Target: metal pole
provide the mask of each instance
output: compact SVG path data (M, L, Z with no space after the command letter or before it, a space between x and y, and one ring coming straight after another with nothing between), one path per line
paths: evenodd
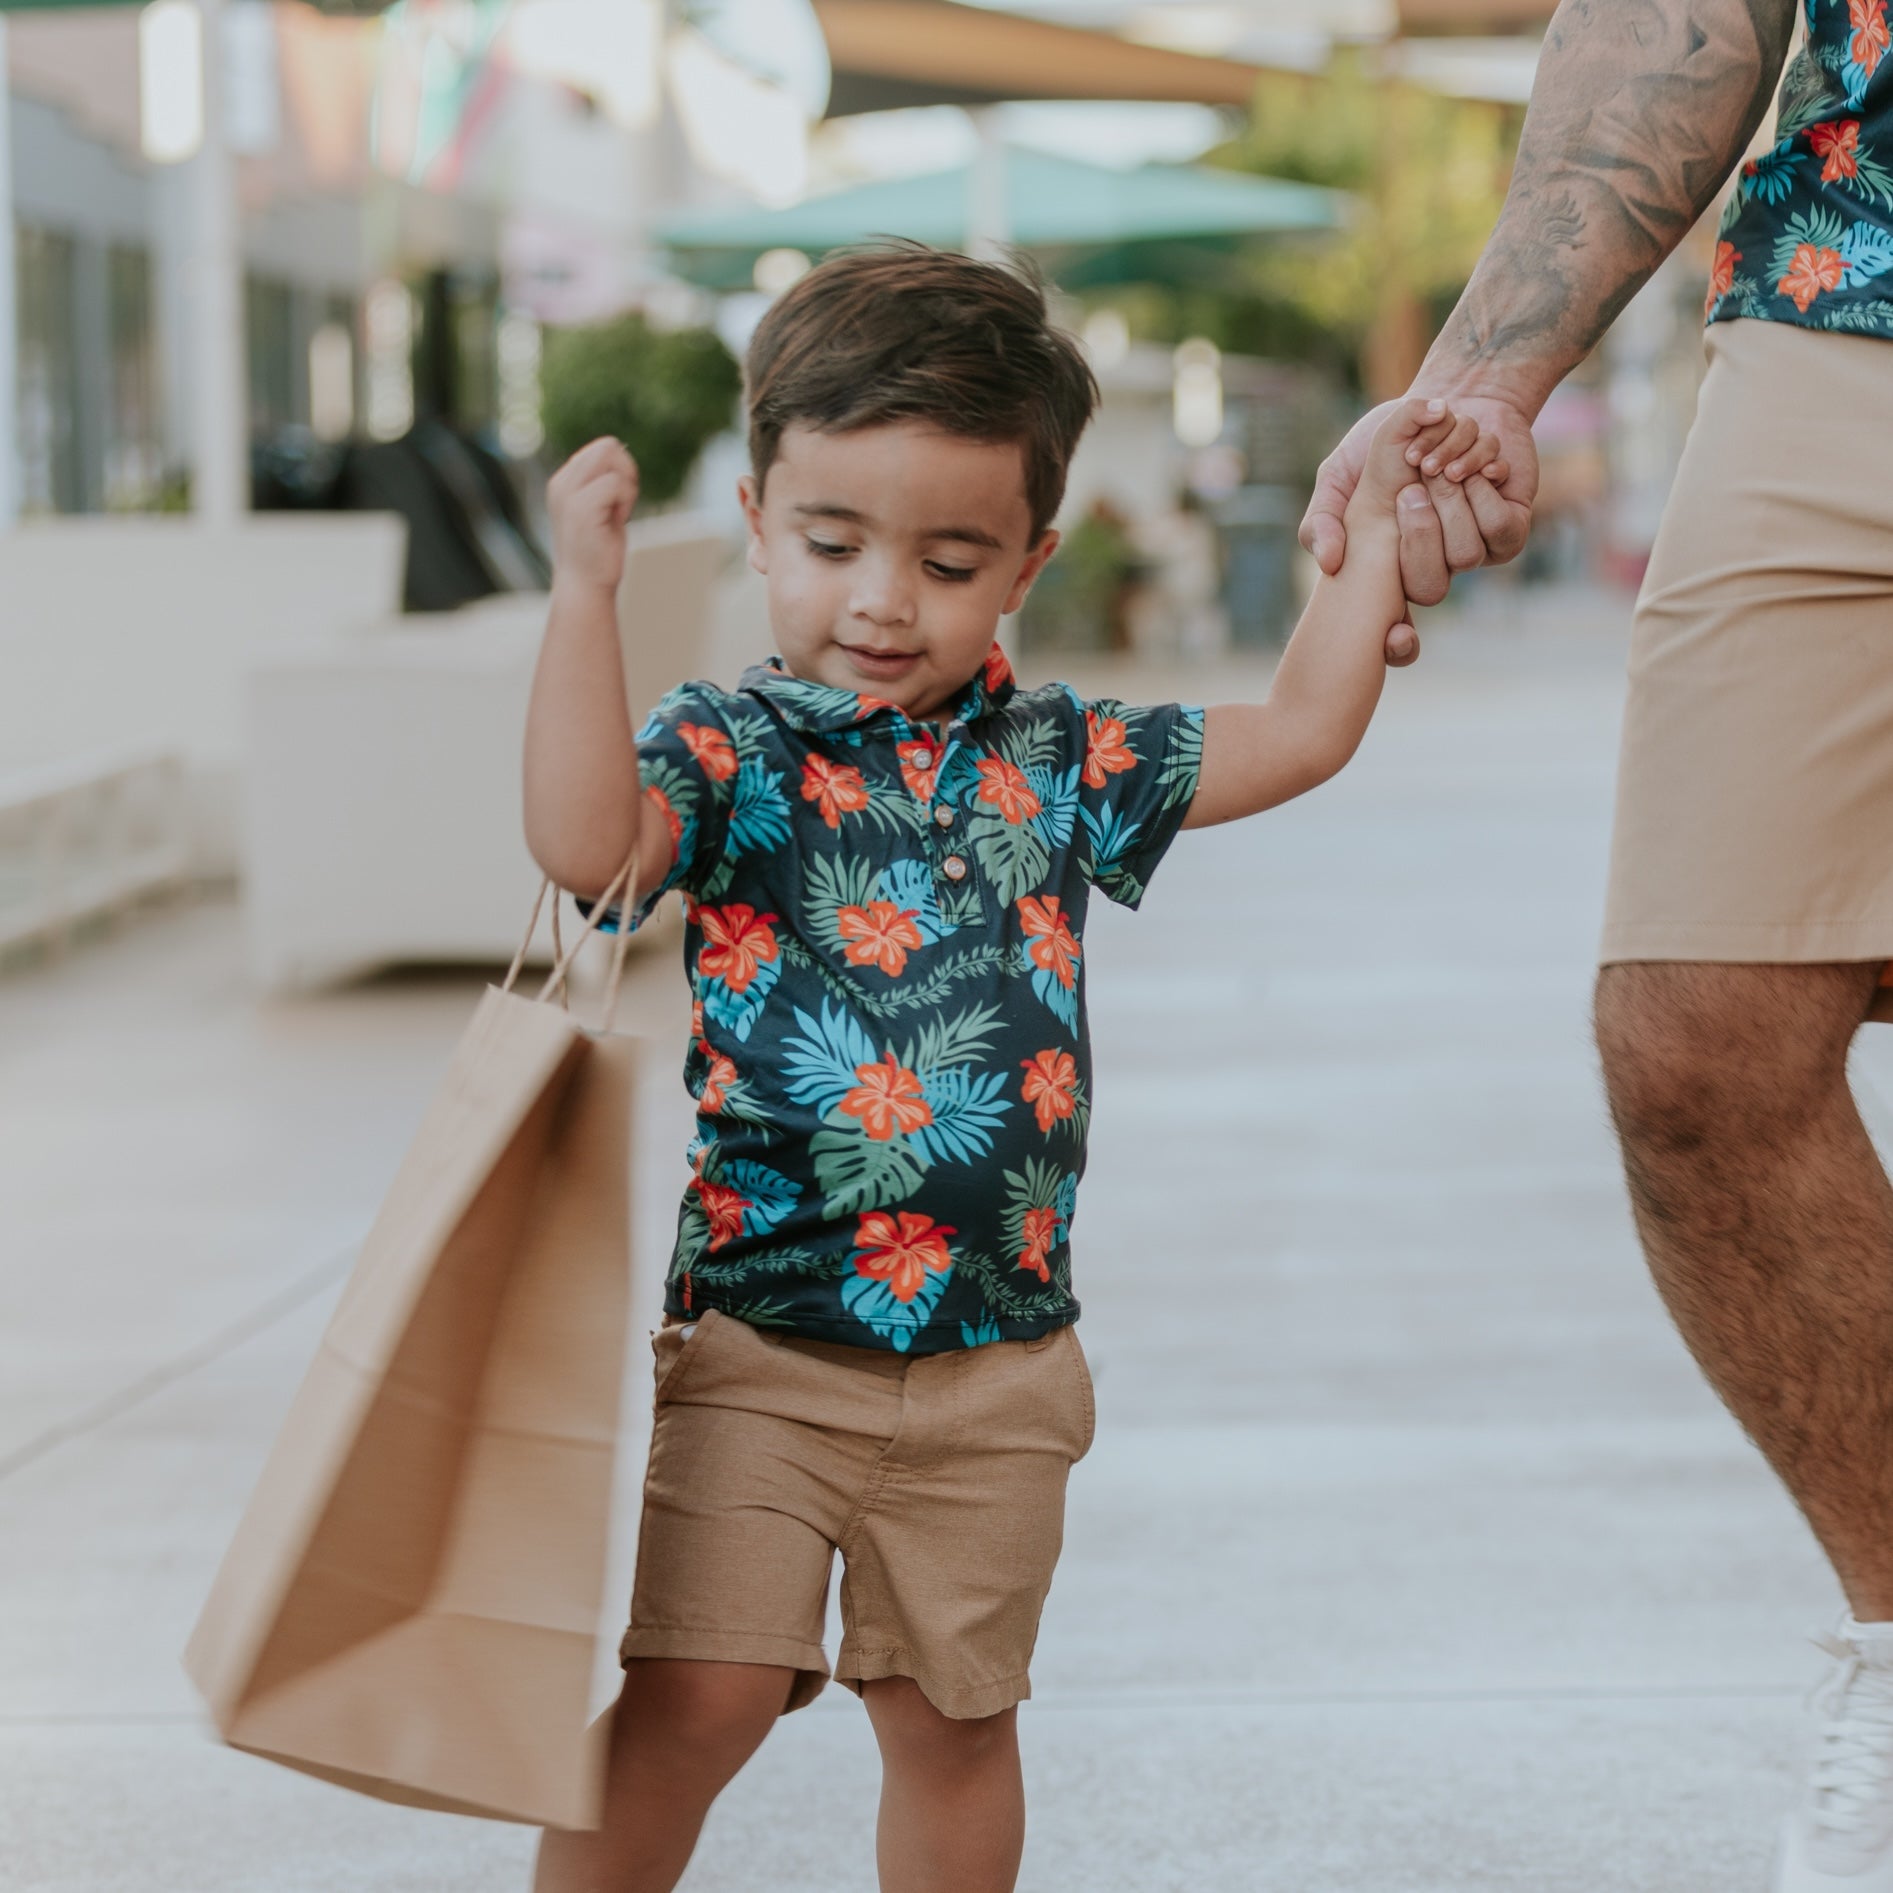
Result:
M197 0L203 20L203 146L190 160L193 199L189 253L189 299L192 310L193 512L205 524L228 525L243 516L248 506L248 384L243 317L243 276L233 160L226 138L224 0Z
M978 141L968 177L966 248L968 255L988 261L1005 261L1011 242L1011 223L1008 199L1007 158L999 107L987 106L970 112Z
M11 123L5 15L0 12L0 531L16 522L21 500L17 406L18 362L16 255L17 244L13 209Z

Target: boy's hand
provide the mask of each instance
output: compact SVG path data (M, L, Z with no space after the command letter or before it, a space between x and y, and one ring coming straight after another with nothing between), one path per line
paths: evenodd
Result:
M619 441L602 437L578 451L553 475L546 493L552 532L555 589L574 585L615 595L623 573L625 554L624 532L638 499L639 479L635 461Z
M1395 502L1402 489L1419 483L1424 475L1450 465L1460 480L1479 473L1496 484L1502 484L1507 472L1495 434L1482 431L1474 418L1455 416L1443 401L1408 398L1395 406L1373 436L1359 483L1349 503L1348 513L1357 519L1393 520Z

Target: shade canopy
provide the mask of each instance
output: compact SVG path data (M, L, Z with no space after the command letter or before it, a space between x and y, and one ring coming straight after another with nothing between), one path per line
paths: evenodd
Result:
M1008 151L1004 169L1010 241L1032 250L1124 252L1128 246L1221 242L1263 234L1332 231L1348 217L1346 196L1302 184L1194 166L1147 165L1125 171L1028 150ZM678 273L711 288L746 287L758 256L772 249L795 249L814 255L885 236L906 237L949 249L966 242L972 193L969 165L941 172L855 187L813 198L787 209L685 214L661 221L655 234L671 249Z
M1071 99L1178 102L1247 107L1263 69L1248 63L1131 42L1117 35L945 0L811 0L829 48L834 77L827 115L835 117L895 108L945 104L976 106L1015 100Z

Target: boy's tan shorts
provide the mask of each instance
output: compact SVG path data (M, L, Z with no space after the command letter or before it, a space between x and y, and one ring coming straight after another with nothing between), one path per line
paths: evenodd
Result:
M1893 959L1893 342L1743 318L1710 328L1708 374L1637 606L1602 959L1610 961L1837 962Z
M691 1325L667 1326L656 1335L655 1417L631 1617L621 1656L786 1665L799 1671L785 1709L813 1700L829 1673L822 1643L832 1553L841 1550L843 1640L834 1675L851 1686L890 1676L911 1677L941 1712L956 1719L992 1715L1029 1696L1028 1664L1060 1549L1067 1473L1092 1442L1092 1386L1075 1331L919 1357L772 1335L713 1310Z

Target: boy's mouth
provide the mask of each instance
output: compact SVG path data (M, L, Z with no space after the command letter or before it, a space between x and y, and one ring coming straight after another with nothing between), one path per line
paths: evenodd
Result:
M894 650L880 651L865 647L844 644L838 646L853 667L868 677L884 682L897 680L910 672L920 661L920 653Z

